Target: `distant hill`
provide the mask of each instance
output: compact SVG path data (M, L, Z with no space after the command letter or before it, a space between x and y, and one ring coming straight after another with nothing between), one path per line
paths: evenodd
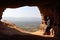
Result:
M1 20L6 20L13 23L18 26L24 30L32 32L39 30L41 21L41 18L36 17L32 17L31 19L31 17L23 18L16 18L10 17L6 17Z
M18 18L12 17L3 17L2 20L13 21L11 20L18 21L26 21L24 22L33 21L31 22L36 21L41 21L41 18L35 17L22 17Z

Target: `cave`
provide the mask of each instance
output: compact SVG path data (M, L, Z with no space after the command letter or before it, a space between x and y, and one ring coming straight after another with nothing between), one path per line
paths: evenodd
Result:
M56 0L33 0L35 1L31 0L1 0L0 3L0 21L2 19L2 15L3 13L2 12L7 8L16 8L27 5L30 6L38 6L38 7L41 12L41 13L44 17L45 18L47 16L51 16L52 19L54 19L54 26L53 24L54 27L53 28L55 32L55 34L54 39L57 40L60 38L60 33L59 35L60 31L60 17L59 19L60 15L60 1ZM44 37L40 38L42 39L44 38ZM1 25L1 21L0 23ZM37 37L39 38L41 37ZM45 39L46 39L47 38L45 38ZM51 37L51 39L52 39L52 38Z

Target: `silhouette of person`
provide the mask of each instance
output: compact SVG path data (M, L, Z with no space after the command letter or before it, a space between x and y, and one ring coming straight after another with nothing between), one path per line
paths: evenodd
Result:
M44 35L50 35L50 29L51 29L53 24L53 20L51 16L45 16L45 22L47 25L46 31L45 31Z

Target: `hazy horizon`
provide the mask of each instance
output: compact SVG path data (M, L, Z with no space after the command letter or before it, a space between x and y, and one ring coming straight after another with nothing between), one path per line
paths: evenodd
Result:
M1 20L6 20L18 26L24 30L32 32L39 30L40 28L41 19L39 18L15 18L7 17L9 18L5 18Z
M13 8L7 8L3 13L2 20L6 20L13 23L14 24L27 31L35 31L39 29L40 29L41 17L40 11L39 11L38 7L34 6L35 7L24 6L24 7L12 9Z

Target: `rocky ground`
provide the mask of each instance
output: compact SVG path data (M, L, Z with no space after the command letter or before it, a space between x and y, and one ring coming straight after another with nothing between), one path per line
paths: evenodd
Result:
M44 32L40 30L35 32L27 32L21 29L17 26L16 25L6 21L5 19L5 21L1 21L0 24L0 40L6 39L7 40L11 40L9 39L14 40L21 40L19 39L24 40L54 40L55 39L54 36L48 35L43 35Z

